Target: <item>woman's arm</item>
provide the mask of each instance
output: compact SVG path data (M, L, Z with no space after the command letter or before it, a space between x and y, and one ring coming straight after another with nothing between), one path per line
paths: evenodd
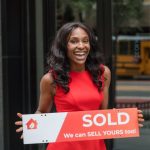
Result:
M46 73L48 74L45 74L42 78L40 82L40 93L39 104L36 112L34 113L46 113L50 112L51 109L53 104L53 100L55 93L55 86L51 73Z
M108 107L109 93L109 89L111 78L111 74L110 69L106 66L104 66L104 90L103 88L104 95L104 99L101 106L101 109L107 109Z

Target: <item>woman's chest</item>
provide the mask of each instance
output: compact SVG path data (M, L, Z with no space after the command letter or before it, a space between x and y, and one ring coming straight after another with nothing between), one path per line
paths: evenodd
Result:
M81 78L76 77L72 78L72 80L70 84L69 85L70 91L66 94L60 89L62 88L58 88L56 91L55 101L56 105L59 109L79 110L92 110L99 109L101 104L103 100L103 92L101 91L99 92L97 88L93 82L92 81L90 77L86 76L84 77L79 77Z

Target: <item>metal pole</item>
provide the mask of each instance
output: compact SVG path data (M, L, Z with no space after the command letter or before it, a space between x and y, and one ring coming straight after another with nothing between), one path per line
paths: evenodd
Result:
M112 77L111 78L111 83L109 93L109 108L113 108L115 105L115 80L116 82L115 75L115 66L114 61L112 55L113 57L112 46L112 11L111 6L112 8L111 0L97 0L97 30L99 42L102 49L103 54L104 54L106 65L110 68ZM114 149L113 148L113 140L106 140L107 149L110 150Z

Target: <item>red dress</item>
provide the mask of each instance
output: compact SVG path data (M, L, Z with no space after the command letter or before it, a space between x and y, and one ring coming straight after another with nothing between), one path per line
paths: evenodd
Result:
M54 100L56 107L57 112L65 112L78 111L95 110L99 109L104 97L103 92L99 92L97 88L93 83L89 74L88 71L84 71L80 72L70 72L71 79L71 83L69 84L70 90L66 95L60 87L57 87L56 92L56 94ZM82 141L68 142L64 142L52 143L48 144L47 149L48 150L106 150L105 143L104 145L104 140L90 140L86 141Z

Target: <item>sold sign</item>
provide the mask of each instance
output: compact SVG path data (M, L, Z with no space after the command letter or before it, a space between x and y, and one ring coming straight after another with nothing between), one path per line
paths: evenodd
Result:
M23 115L23 126L24 144L37 143L62 142L65 141L77 141L88 140L103 139L116 138L135 137L139 136L139 129L138 124L137 109L135 108L127 108L125 109L117 109L99 110L87 111L69 112L55 113L39 114ZM31 127L32 124L32 129Z

